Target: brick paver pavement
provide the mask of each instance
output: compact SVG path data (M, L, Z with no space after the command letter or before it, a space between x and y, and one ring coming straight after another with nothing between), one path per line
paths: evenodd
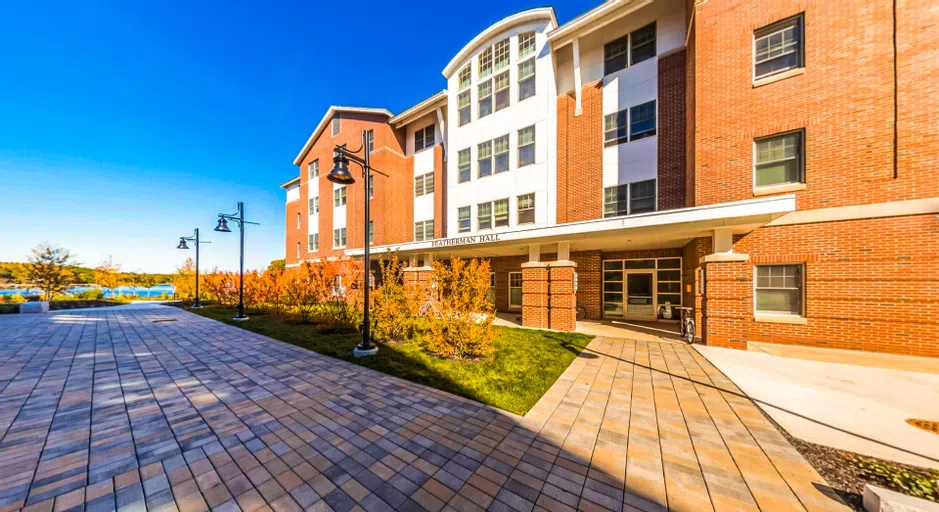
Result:
M171 308L149 310L100 311L0 317L0 512L15 510L264 510L517 510L836 510L844 507L821 493L825 482L721 373L685 345L597 338L524 418Z

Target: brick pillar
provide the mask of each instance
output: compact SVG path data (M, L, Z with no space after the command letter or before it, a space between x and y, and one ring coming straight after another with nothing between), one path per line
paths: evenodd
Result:
M550 308L548 328L570 332L576 329L576 297L573 285L573 280L577 265L572 261L558 261L549 263L549 304Z
M522 323L523 327L544 328L549 328L549 271L546 263L536 262L529 262L522 265Z
M420 288L421 290L425 290L431 286L433 282L433 271L431 267L408 267L403 269L404 284L408 287Z

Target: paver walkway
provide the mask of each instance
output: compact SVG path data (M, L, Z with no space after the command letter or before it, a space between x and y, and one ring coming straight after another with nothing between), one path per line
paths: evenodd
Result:
M698 354L684 345L596 338L525 418L320 355L169 307L152 309L0 317L0 510L206 510L433 510L683 510L836 510L844 507L823 494L824 482L747 399L734 394L737 388Z

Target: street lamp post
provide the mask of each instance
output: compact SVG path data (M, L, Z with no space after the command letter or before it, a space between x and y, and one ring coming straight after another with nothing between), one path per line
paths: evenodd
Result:
M244 220L244 202L238 202L238 211L233 214L224 214L220 213L218 216L218 224L214 230L220 232L231 232L226 221L231 220L239 224L240 236L240 273L238 314L232 319L235 321L244 321L249 319L244 314L244 306L243 302L244 290L244 282L243 278L244 272L244 248L245 224L260 225L257 223Z
M177 249L189 250L189 246L185 243L188 241L193 241L195 245L195 301L191 308L201 308L199 288L200 275L199 264L200 244L205 243L211 243L207 241L200 241L199 229L195 228L193 236L189 237L180 237L180 242Z
M364 181L364 271L364 311L362 327L362 342L354 350L354 357L362 357L377 354L378 347L371 343L369 314L370 308L369 298L370 286L370 257L369 236L370 212L369 179L372 172L384 174L376 169L371 168L369 163L368 132L363 129L362 138L362 145L360 149L352 151L343 146L337 145L334 150L334 168L327 174L327 179L332 182L343 185L349 185L356 182L349 170L348 165L350 160L360 165L362 169L362 177ZM362 157L356 155L360 152L364 153Z

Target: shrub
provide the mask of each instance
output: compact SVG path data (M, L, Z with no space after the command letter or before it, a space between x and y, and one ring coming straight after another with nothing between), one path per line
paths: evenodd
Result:
M441 317L431 319L431 336L428 344L431 351L442 356L459 358L474 357L487 357L492 354L494 341L494 332L492 328L493 306L487 298L489 287L489 261L473 259L468 262L459 258L452 258L448 266L436 260L433 265L434 277L439 295Z
M82 292L77 295L79 299L86 300L104 300L104 294L102 290L98 289L89 289Z
M404 280L403 265L395 253L388 260L380 259L380 265L382 280L382 286L374 293L371 322L373 335L377 338L387 341L398 342L407 339L414 334L418 299L419 294L417 290L405 285Z
M234 274L227 272L221 272L216 270L203 276L203 281L202 285L205 290L205 294L212 299L227 307L231 307L237 304L239 291L237 278Z
M21 304L26 302L26 298L20 294L12 294L10 295L6 295L0 296L0 303L9 304Z
M880 486L890 489L894 489L908 495L933 501L939 501L939 471L934 470L914 471L878 461L862 457L858 457L856 461L863 478Z

